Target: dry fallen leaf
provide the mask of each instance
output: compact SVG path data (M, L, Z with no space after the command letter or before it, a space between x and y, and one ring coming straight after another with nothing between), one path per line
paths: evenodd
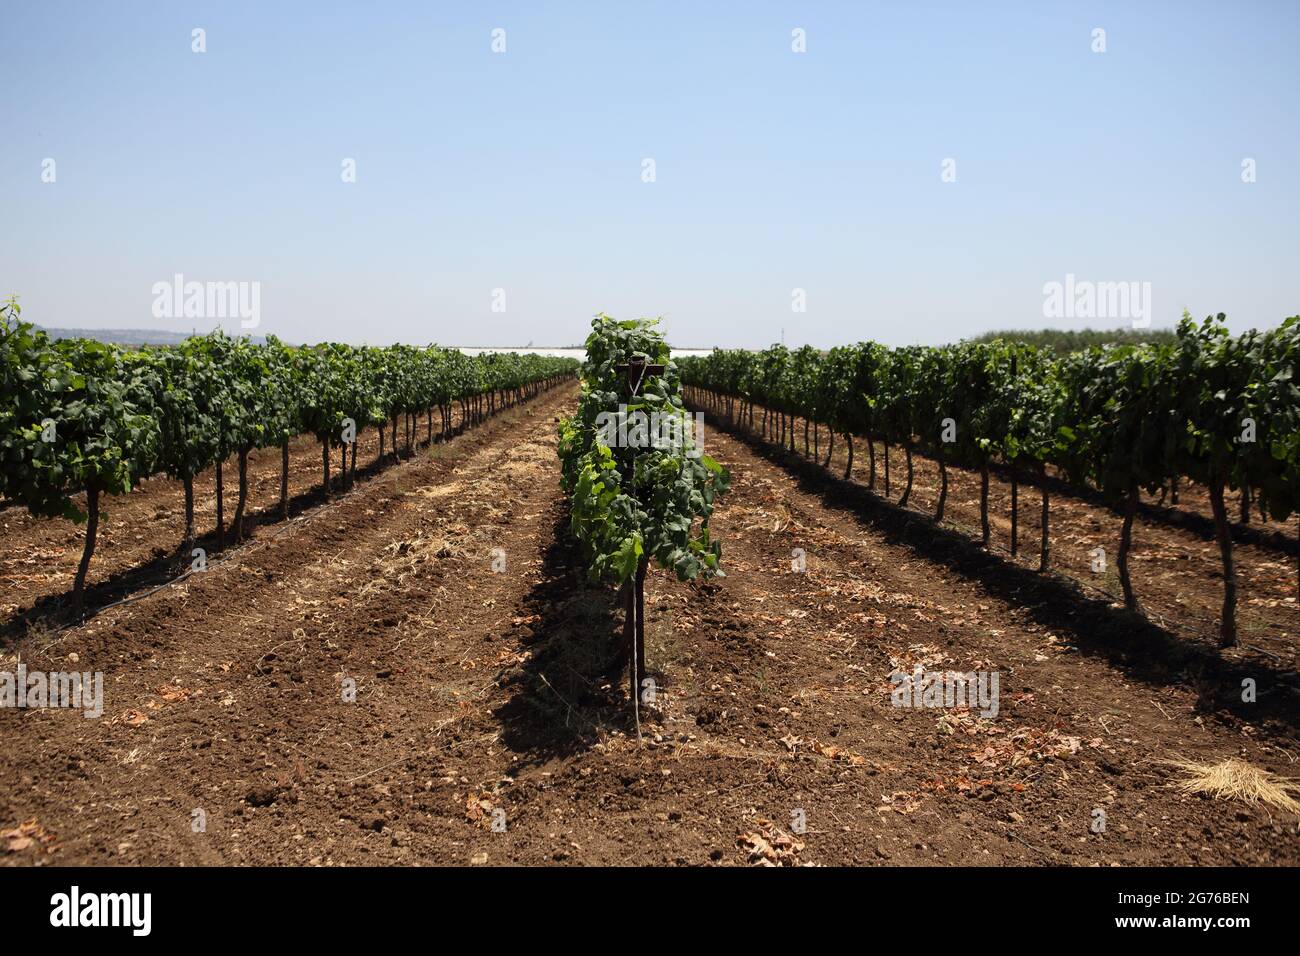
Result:
M804 848L804 843L796 838L773 827L770 821L760 819L755 822L759 825L759 830L742 834L737 839L737 844L747 852L747 859L752 865L766 867L799 866L803 865L797 856Z
M11 853L20 852L36 846L47 853L52 853L55 848L53 844L56 838L54 834L49 832L38 822L37 818L32 818L13 828L0 830L0 843L6 851Z
M466 818L472 823L485 829L491 829L493 814L496 806L490 793L477 793L471 792L466 798Z
M824 745L814 739L810 745L813 750L830 760L846 762L853 766L861 766L866 764L866 758L860 755L834 745Z

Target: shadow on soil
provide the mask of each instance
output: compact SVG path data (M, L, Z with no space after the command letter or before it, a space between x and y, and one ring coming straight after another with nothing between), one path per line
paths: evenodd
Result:
M609 586L588 583L579 546L570 533L568 503L557 503L554 508L554 528L551 541L544 553L538 581L523 600L526 616L522 640L533 650L525 662L506 671L500 682L510 698L494 712L502 726L501 741L527 763L537 764L585 751L613 730L629 730L629 699L626 692L626 657L621 653L622 617L618 591Z
M10 646L32 633L82 623L128 599L138 599L159 588L179 581L191 564L193 552L156 550L149 560L118 572L103 580L87 584L83 593L83 612L77 615L72 605L71 591L41 597L30 607L16 614L0 628L0 647ZM202 548L210 561L219 560L244 542L235 542L228 527L225 537L225 547L219 550L215 530L196 536L191 548ZM246 541L259 527L280 523L283 519L278 502L273 506L246 512L243 519ZM317 487L289 498L288 516L290 520L325 501ZM356 478L360 479L370 473L370 469L358 467Z
M1026 610L1035 622L1065 636L1082 654L1105 660L1134 680L1157 687L1185 683L1198 690L1197 711L1223 719L1225 711L1266 731L1291 735L1300 725L1300 688L1295 670L1259 655L1243 661L1226 660L1214 645L1181 638L1143 616L1112 607L1108 602L1091 596L1063 577L1032 571L982 547L959 531L938 525L927 515L904 509L859 485L828 472L822 465L733 427L712 412L705 412L711 425L746 445L754 453L796 475L802 491L817 496L827 508L848 512L884 536L891 543L906 546L918 555L980 583L990 594ZM1242 703L1242 680L1255 680L1258 697L1256 703Z
M72 606L71 591L43 596L0 626L0 649L12 647L29 637L39 646L44 636L52 635L63 628L88 621L109 608L143 597L162 587L179 582L191 564L192 552L156 550L150 559L97 582L87 584L83 593L83 609L79 615ZM335 458L331 458L331 485L334 498L351 491L359 484L434 448L440 448L474 428L458 421L447 436L435 431L431 441L418 429L410 449L399 431L399 454L394 454L390 441L384 454L356 464L345 486L339 479ZM285 522L278 500L272 505L244 512L244 542L235 542L229 526L220 549L215 529L196 536L191 548L202 548L210 561L220 560L251 539L256 529ZM288 498L288 521L327 502L319 484ZM234 518L237 487L230 482L236 475L233 459L226 462L226 521ZM195 480L196 497L212 489L213 474L211 470ZM517 411L526 405L499 406L495 415L477 424L479 428L491 423L495 417Z

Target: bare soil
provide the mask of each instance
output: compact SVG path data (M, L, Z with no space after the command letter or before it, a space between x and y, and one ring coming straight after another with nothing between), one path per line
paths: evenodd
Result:
M142 482L131 494L103 498L95 551L87 574L86 603L90 610L174 577L178 568L190 565L191 554L177 554L186 528L182 482L158 475ZM10 626L56 616L64 611L85 543L85 524L33 517L24 509L12 506L0 510L0 578L5 584L0 596L0 622ZM282 519L279 504L282 460L281 449L276 447L252 450L248 458L244 537L257 538ZM288 491L292 518L321 502L322 461L320 444L308 434L291 441ZM217 552L215 468L194 477L196 545L213 554ZM379 435L373 427L357 435L357 477L361 482L395 462L390 434L385 436L384 459L378 459ZM227 545L234 543L229 530L238 503L238 458L233 456L223 464L223 503ZM336 484L340 462L337 448L331 454L331 482ZM421 421L416 434L420 446L425 446L425 422ZM460 410L453 412L455 428L460 429ZM72 499L84 510L84 493ZM399 447L405 455L405 443L399 426Z
M657 683L656 700L640 710L640 741L614 648L621 623L613 589L588 583L570 536L555 451L556 421L575 401L564 387L370 477L352 493L262 528L208 570L55 635L40 632L40 596L60 592L36 567L12 598L11 635L0 669L103 670L107 710L97 721L59 710L0 710L0 832L25 824L26 839L0 837L0 863L11 864L915 864L1294 864L1300 861L1300 826L1294 815L1174 792L1173 755L1213 762L1234 756L1290 777L1295 774L1294 624L1257 637L1279 656L1218 650L973 544L961 529L940 528L812 465L714 428L709 450L733 471L735 485L715 514L728 577L687 585L656 569L648 582L648 658ZM930 669L999 671L1001 713L892 707L889 674L919 663ZM114 511L118 575L179 537L171 517L153 520L146 494ZM1258 678L1259 703L1240 703L1240 674ZM23 537L7 533L0 541L7 562ZM966 488L952 496L959 522L968 513ZM307 489L319 457L296 480Z

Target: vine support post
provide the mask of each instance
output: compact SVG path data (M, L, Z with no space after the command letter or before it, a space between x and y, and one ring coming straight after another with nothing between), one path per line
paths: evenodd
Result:
M185 529L182 544L182 553L188 557L192 549L195 538L194 515L194 492L193 475L185 474L182 478L184 491L185 511Z
M989 464L986 456L981 461L980 515L981 521L982 546L987 549L990 544L990 526L988 512L989 482Z
M946 462L944 457L942 440L938 452L938 462L940 470L940 488L935 517L936 523L942 523L944 519L945 508L948 490L948 478Z
M85 542L81 559L74 579L73 598L74 610L79 617L84 604L84 587L89 565L95 550L99 517L99 488L92 484L87 487L87 521Z
M1223 568L1224 594L1220 627L1220 645L1226 647L1236 646L1237 641L1235 616L1236 596L1236 586L1231 534L1227 517L1224 496L1225 477L1221 472L1213 475L1210 480L1209 493L1215 524L1216 536L1220 551Z
M649 559L644 555L640 558L636 572L634 592L635 626L633 654L635 661L636 685L633 689L639 703L642 699L640 686L646 678L644 596L644 589Z
M1046 463L1042 462L1039 467L1039 474L1041 485L1041 529L1039 572L1044 572L1048 571L1050 556L1049 531L1049 492L1047 478Z
M629 652L631 690L639 737L639 708L641 697L640 683L645 677L644 617L644 585L648 563L648 556L643 554L639 560L633 578L629 583L625 608L625 640L630 639ZM645 355L631 355L627 363L616 365L616 370L624 374L629 397L636 398L646 377L662 375L666 369L665 365L647 363ZM635 482L637 449L633 448L630 455L631 479L630 485L635 498Z
M1132 536L1132 528L1138 501L1138 485L1134 482L1129 485L1126 494L1125 507L1118 558L1118 568L1125 606L1130 611L1137 611L1138 605L1132 586L1129 564Z
M232 521L232 530L234 539L237 543L243 539L243 523L247 490L247 471L248 449L241 447L237 455L238 471L238 492L236 512Z
M635 670L636 662L635 580L629 580L623 586L621 598L624 612L623 631L623 651L628 655L630 679L635 686L636 678Z
M1010 518L1011 522L1010 535L1010 553L1013 558L1018 555L1018 474L1013 463L1011 470L1010 485Z
M1018 479L1017 463L1013 458L1010 463L1010 553L1013 559L1018 555ZM1018 354L1013 352L1011 356L1011 377L1013 381L1017 379L1018 371Z
M216 494L216 522L217 547L220 551L224 546L224 497L223 474L223 460L217 459L215 472Z
M899 503L900 507L906 507L908 503L912 489L914 472L912 450L910 441L904 444L906 465L906 482L905 489L900 499Z
M322 438L322 447L323 481L322 489L324 499L328 501L331 497L329 445L328 438Z
M286 438L281 444L281 470L280 493L280 509L282 521L288 517L289 502L288 497L289 467L289 442Z

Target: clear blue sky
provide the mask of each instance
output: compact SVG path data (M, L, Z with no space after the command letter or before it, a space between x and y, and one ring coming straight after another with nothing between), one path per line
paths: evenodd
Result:
M1082 279L1150 281L1156 325L1225 310L1236 328L1273 325L1300 307L1300 2L751 3L81 3L0 1L4 77L0 82L0 293L19 293L28 320L60 327L209 328L214 322L153 318L153 283L171 279L261 282L261 328L289 339L498 345L579 343L591 314L664 315L675 345L762 346L780 338L826 346L861 339L937 343L995 328L1121 324L1043 318L1043 284L1072 273ZM207 53L191 53L192 28L206 29ZM807 313L791 312L791 289L806 289ZM791 52L793 28L807 30L807 53ZM357 160L357 183L340 181L345 157ZM657 182L641 182L642 158L655 159ZM494 27L506 29L506 53L490 51ZM1256 160L1257 182L1241 182L1241 161ZM957 182L941 182L943 159L956 159ZM1106 53L1091 51L1093 28L1106 29ZM491 311L493 288L506 289L506 313ZM56 183L41 183L43 159L56 160Z

